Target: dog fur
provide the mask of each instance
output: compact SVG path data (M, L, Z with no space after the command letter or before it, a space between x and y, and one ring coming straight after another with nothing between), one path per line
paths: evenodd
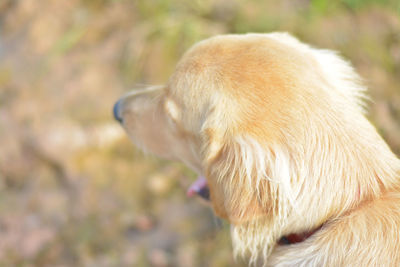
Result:
M234 253L246 257L250 264L274 266L400 266L400 162L364 115L365 88L350 64L332 51L312 48L286 33L221 35L199 42L184 55L166 85L131 93L122 98L119 111L125 129L135 143L144 150L169 159L180 160L207 179L212 207L216 214L230 222ZM285 246L277 244L280 238L291 233L301 233L320 228L314 234L302 242Z

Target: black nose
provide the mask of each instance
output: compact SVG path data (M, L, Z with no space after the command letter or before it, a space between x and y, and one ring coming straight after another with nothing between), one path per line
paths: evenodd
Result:
M113 114L115 119L121 123L122 123L122 118L120 112L121 114L120 110L121 100L118 100L115 104L113 108Z

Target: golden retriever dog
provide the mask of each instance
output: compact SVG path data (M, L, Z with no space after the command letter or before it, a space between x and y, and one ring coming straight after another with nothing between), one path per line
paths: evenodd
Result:
M365 89L351 65L332 51L312 48L286 33L225 35L213 37L195 44L181 59L169 81L164 85L130 93L119 100L114 108L115 117L119 120L134 143L144 150L164 158L182 161L195 171L200 177L189 190L189 196L208 188L211 205L216 215L230 222L234 254L245 257L250 265L277 266L400 266L400 162L365 116Z

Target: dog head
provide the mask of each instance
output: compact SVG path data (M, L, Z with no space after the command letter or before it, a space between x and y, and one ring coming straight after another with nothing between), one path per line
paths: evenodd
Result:
M351 66L333 52L311 48L285 33L229 35L214 37L196 44L183 57L166 85L131 93L124 97L116 104L114 112L133 141L144 150L165 158L182 161L200 175L205 176L208 184L212 206L216 214L234 225L232 234L237 252L249 251L254 260L260 251L267 257L280 235L314 228L349 209L361 201L379 193L388 181L380 178L386 175L388 168L378 167L391 161L392 154L373 127L364 117L362 98L364 90Z

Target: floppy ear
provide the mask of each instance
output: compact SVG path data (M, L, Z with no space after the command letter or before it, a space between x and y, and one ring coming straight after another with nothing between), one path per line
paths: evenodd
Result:
M222 134L208 128L205 132L206 140L206 146L204 150L205 158L206 174L210 190L210 198L214 209L217 215L228 220L233 224L238 225L246 222L251 221L266 215L274 215L279 209L279 203L283 196L282 190L278 190L279 181L274 177L276 165L276 156L274 152L262 146L253 139L249 137L233 137L228 134ZM286 166L279 166L285 168L289 168Z

